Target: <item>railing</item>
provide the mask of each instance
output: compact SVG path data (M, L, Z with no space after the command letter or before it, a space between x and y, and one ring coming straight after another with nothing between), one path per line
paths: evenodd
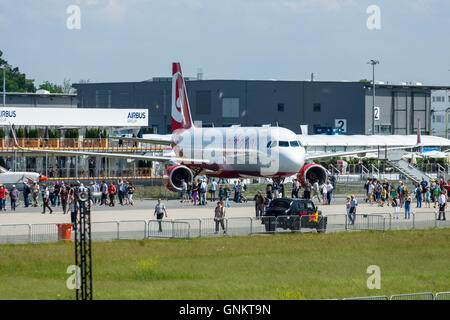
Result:
M386 295L378 296L358 297L352 298L345 298L342 300L450 300L450 292L439 292L435 294L431 292L425 292L423 293L400 294L391 295L390 298Z
M221 221L213 219L164 219L109 221L92 222L92 239L100 241L122 239L171 238L190 238L207 237L223 235L236 236L242 236L258 234L298 233L315 231L320 232L345 232L374 230L379 231L427 228L439 228L450 227L450 221L436 220L437 212L416 213L412 212L411 219L394 219L394 215L390 213L378 214L357 214L351 217L346 214L330 214L323 216L308 215L304 216L287 216L271 217L265 216L261 218L249 217L236 217L226 218ZM0 225L0 243L29 243L52 242L58 240L57 223L43 223L41 224L12 224Z

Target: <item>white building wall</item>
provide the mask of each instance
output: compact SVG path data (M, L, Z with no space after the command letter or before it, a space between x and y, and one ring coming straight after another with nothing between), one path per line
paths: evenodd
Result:
M436 136L442 137L446 137L446 112L447 108L450 108L450 90L432 90L431 95L432 124L432 134ZM447 128L450 128L450 118L447 114L448 119L447 120Z

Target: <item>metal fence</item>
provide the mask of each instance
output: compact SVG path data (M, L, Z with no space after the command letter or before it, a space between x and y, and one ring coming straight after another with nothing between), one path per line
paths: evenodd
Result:
M390 300L434 300L434 296L432 292L426 292L422 293L402 294L392 295L390 298Z
M422 293L400 294L393 295L392 294L390 298L384 295L382 296L357 297L353 298L345 298L341 300L450 300L450 292L439 292L434 295L432 292L424 292Z
M400 216L398 220L393 213L365 214L357 214L351 217L346 214L329 214L325 216L286 216L257 218L253 217L230 217L219 221L212 218L202 219L192 219L132 220L114 221L92 222L91 227L91 236L93 241L103 241L123 239L170 238L188 238L209 237L225 235L234 236L241 236L259 234L265 234L315 232L335 232L404 230L450 227L450 222L437 219L437 212L411 213L410 220ZM12 224L0 225L0 243L33 243L58 241L58 228L56 223L46 224Z

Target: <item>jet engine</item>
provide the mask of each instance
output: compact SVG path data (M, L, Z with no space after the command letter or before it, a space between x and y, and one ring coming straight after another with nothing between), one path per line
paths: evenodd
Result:
M325 183L328 177L328 173L326 169L322 166L318 164L310 163L312 164L308 164L304 165L297 176L297 177L303 188L306 183L306 179L310 179L309 180L312 185L316 180L319 180L319 184Z
M168 167L165 172L163 178L163 182L169 190L174 191L172 192L177 192L181 191L181 180L184 179L186 183L193 182L193 174L191 170L187 167L183 165L173 165L175 166Z

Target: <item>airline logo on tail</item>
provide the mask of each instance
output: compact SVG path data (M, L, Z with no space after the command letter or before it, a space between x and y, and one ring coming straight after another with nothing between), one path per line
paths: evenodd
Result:
M188 129L193 126L192 121L188 99L185 85L184 80L182 74L180 63L173 63L172 95L172 103L171 114L172 118L171 125L172 131L179 129Z

